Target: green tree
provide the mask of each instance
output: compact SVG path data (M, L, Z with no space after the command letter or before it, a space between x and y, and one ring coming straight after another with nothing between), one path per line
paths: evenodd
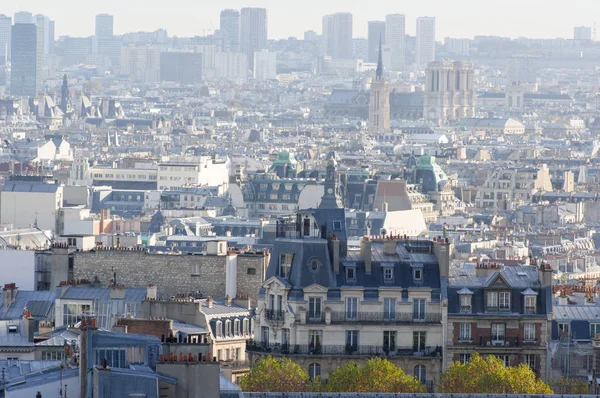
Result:
M555 394L564 394L581 395L589 393L587 383L579 379L571 378L562 376L552 380L550 383Z
M392 393L418 393L425 392L425 386L413 377L406 374L399 368L386 359L376 358L372 358L362 368L352 361L345 366L337 368L329 377L324 389L330 392L369 392Z
M504 362L492 355L488 355L484 360L479 354L475 353L465 365L455 361L440 377L439 393L502 394L553 394L552 389L537 377L530 367L524 364L514 367L505 367Z
M276 358L269 356L256 362L249 373L241 378L238 383L242 390L248 392L302 392L307 391L309 376L299 365L287 358Z

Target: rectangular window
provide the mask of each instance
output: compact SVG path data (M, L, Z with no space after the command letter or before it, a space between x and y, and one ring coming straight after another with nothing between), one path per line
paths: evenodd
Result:
M256 275L256 269L254 268L248 268L247 271L247 275Z
M384 320L388 321L392 321L395 320L395 316L396 300L393 298L384 298Z
M311 320L320 320L322 316L321 305L321 298L312 297L310 298L309 299L309 309L308 318Z
M348 330L350 331L346 331L346 350L350 352L351 353L357 351L358 351L358 345L359 331L353 330Z
M249 321L246 317L243 321L243 331L244 335L248 335L249 333Z
M314 354L318 354L321 353L322 341L322 331L320 330L309 330L309 351Z
M499 295L499 310L502 311L510 311L510 292L500 292Z
M590 323L590 336L592 339L598 337L600 337L600 323Z
M498 308L498 292L487 292L487 305L486 303L487 308L493 310L497 310Z
M333 230L336 231L341 231L342 229L342 222L340 221L333 221Z
M491 331L491 338L492 344L503 344L505 340L505 324L492 324Z
M425 320L425 299L414 299L413 302L413 320Z
M358 299L356 298L346 298L346 319L349 320L356 320L358 316L357 317L358 303Z
M524 326L524 338L523 336L524 341L534 341L536 337L536 325L533 323L525 323Z
M459 360L461 364L465 364L470 360L471 354L467 353L461 353L463 354L459 354Z
M269 328L265 326L262 326L261 329L262 344L268 345L269 343Z
M510 356L508 355L496 355L497 358L501 360L504 364L505 367L509 367L510 365Z
M279 259L279 276L287 279L289 275L291 268L293 258L293 254L287 253L281 253Z
M524 354L523 357L523 363L527 365L535 372L536 368L536 355L532 354Z
M471 340L471 323L465 323L467 322L463 323L460 323L460 327L459 340L468 341L466 340Z
M385 282L389 282L393 281L393 268L389 267L385 267L387 268L384 268L384 280Z
M463 294L461 295L460 296L460 312L463 313L470 313L472 310L472 303L471 305L472 300L472 296L469 294Z
M418 268L413 270L413 279L418 282L422 281L422 269L420 268Z
M290 329L288 328L283 328L282 331L282 345L286 346L290 344Z
M570 336L570 324L568 323L559 323L558 325L559 337L566 337Z
M417 331L413 332L413 352L424 352L425 350L426 336L426 332L422 331Z
M383 334L383 350L387 352L395 351L396 349L396 331L384 331Z
M346 279L348 282L352 282L356 281L356 276L355 267L346 267Z
M531 295L527 295L526 297L525 295L525 310L527 314L531 314L536 312L536 296Z

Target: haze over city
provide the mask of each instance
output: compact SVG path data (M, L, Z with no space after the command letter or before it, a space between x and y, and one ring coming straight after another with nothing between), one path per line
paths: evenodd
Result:
M286 38L290 36L301 37L305 30L320 31L320 15L338 12L351 12L354 16L354 37L366 37L367 21L382 19L386 14L399 13L407 15L407 33L414 34L414 19L419 16L435 16L437 20L436 39L441 40L444 36L472 38L476 35L493 35L509 37L554 38L571 36L571 25L592 25L600 11L600 2L593 0L576 0L569 2L562 0L459 0L455 1L431 0L392 2L385 0L330 0L320 1L314 0L296 1L259 0L250 2L229 0L216 2L210 1L180 0L165 1L159 0L107 0L83 4L75 0L61 0L51 3L44 0L26 0L1 4L0 11L7 14L25 10L46 15L57 22L57 35L88 36L93 34L93 20L95 14L108 13L115 16L115 33L120 34L129 32L165 29L172 35L181 36L203 35L218 28L220 10L225 8L260 7L267 8L269 21L269 39Z
M196 1L184 0L22 1L0 2L0 398L97 397L198 398L369 398L381 393L397 398L600 397L600 45L595 18L600 14L600 0L546 1L531 0L313 1Z

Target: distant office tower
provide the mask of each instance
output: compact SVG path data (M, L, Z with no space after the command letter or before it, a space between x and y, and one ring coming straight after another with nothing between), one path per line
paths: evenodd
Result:
M417 17L416 42L416 63L418 68L425 68L429 62L435 61L435 17Z
M507 71L507 83L535 83L537 80L537 57L525 55L521 55L510 58Z
M162 52L160 56L160 80L163 81L177 82L183 85L194 85L202 82L202 53L184 52Z
M386 26L385 21L368 21L368 62L373 63L377 62L379 54L378 55L380 39L386 44Z
M305 41L316 42L319 40L319 36L318 36L317 32L316 32L312 30L309 30L304 32L304 39Z
M11 43L12 21L12 17L0 14L0 57L4 58L5 62L10 59L11 51Z
M354 59L367 60L368 56L368 39L362 38L353 38L352 42L353 46L353 54L352 58Z
M31 24L35 23L35 19L32 13L24 11L21 11L14 14L14 24Z
M53 37L51 41L51 22L49 18L43 15L39 14L35 16L35 22L37 27L38 43L38 48L41 52L42 55L47 55L50 53L50 49L53 44Z
M248 70L247 55L240 53L228 53L220 52L216 53L215 60L217 76L222 79L247 81L248 76Z
M386 29L385 40L386 45L389 46L391 53L391 65L388 66L389 69L397 71L402 69L405 64L405 16L401 14L392 14L386 16L385 29Z
M353 18L351 13L335 13L337 14L327 15L323 17L323 45L324 55L328 55L335 59L353 59L353 44L352 40Z
M120 52L121 43L114 35L114 18L112 15L104 14L97 14L95 21L95 35L93 45L93 52L99 54L106 56L112 62L118 62L120 58L121 50Z
M472 65L467 62L432 62L427 65L426 73L423 115L427 119L439 123L456 119L472 117L474 114L474 101L475 97L474 80L474 73Z
M11 34L11 57L12 61L11 76L11 95L16 96L26 96L33 97L38 94L40 87L40 78L41 66L39 61L37 39L37 27L34 23L24 24L18 23L13 26Z
M574 28L574 40L577 40L588 41L592 40L592 28L590 27L580 26Z
M121 48L121 75L128 77L133 81L139 83L155 83L159 81L160 77L160 51L158 47L148 46L140 46L138 47L130 46Z
M387 81L383 75L383 53L381 41L380 41L377 67L375 79L372 81L370 91L369 116L369 132L372 134L378 134L390 132L390 94Z
M272 80L276 79L276 53L265 50L255 52L254 57L254 66L253 70L254 74L254 79L261 81L268 80Z
M240 25L240 51L246 54L248 59L248 65L252 67L254 54L255 52L266 48L267 44L267 10L263 8L241 8Z
M49 24L48 34L49 48L49 53L53 54L54 53L55 41L55 21L50 19Z
M240 15L239 11L231 9L226 9L220 12L220 31L223 38L223 52L239 52L240 34Z
M470 40L465 38L454 38L446 37L444 41L444 51L450 54L455 54L465 56L469 56L470 44Z
M65 65L75 65L85 63L88 56L92 53L92 49L93 45L91 37L68 37L68 36L64 38L62 46L63 47L64 61L63 61Z

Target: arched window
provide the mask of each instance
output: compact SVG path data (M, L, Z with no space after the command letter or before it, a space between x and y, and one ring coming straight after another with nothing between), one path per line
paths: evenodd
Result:
M416 365L414 368L414 375L417 380L424 384L426 384L427 379L426 376L426 367L423 365Z
M244 335L248 335L250 333L249 326L249 320L248 318L244 318L243 321L243 333Z
M229 320L227 320L225 324L226 328L225 335L226 337L230 337L232 336L231 321Z
M316 379L316 378L321 376L321 365L317 363L313 363L308 366L308 373L310 378L312 379Z
M235 319L234 322L234 334L235 336L239 336L240 334L240 321L239 319Z

